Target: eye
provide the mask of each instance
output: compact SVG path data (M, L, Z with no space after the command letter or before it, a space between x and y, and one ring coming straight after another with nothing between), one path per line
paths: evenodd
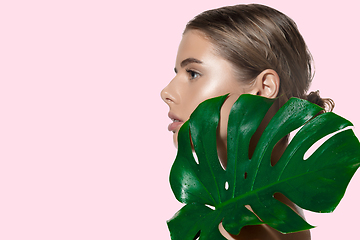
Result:
M200 75L201 77L200 73L196 72L192 70L186 70L186 71L189 75L190 76L190 80L192 80L199 77Z

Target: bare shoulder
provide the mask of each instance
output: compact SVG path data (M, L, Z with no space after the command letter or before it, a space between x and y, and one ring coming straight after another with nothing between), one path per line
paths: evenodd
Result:
M232 235L227 232L226 231L223 227L221 223L219 226L220 231L224 237L225 237L230 240L309 240L311 239L310 232L309 230L295 233L283 234L279 232L265 224L261 225L259 225L253 226L255 225L247 226L243 227L239 235Z
M233 235L228 233L223 227L220 222L219 229L223 236L230 240L311 240L310 230L293 233L285 234L280 233L276 230L265 224L259 225L252 225L243 227L238 235ZM297 206L282 194L275 194L275 198L280 201L287 205L304 218L302 209ZM251 210L253 209L248 209Z

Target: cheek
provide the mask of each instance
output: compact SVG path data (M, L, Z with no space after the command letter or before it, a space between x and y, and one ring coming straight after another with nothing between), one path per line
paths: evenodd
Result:
M201 99L201 102L207 99L226 94L225 91L223 84L219 84L222 82L220 80L216 79L204 79L204 84L199 85L195 90L194 88L196 98L200 101Z
M226 72L222 69L218 69L214 66L214 70L218 70L209 72L207 76L199 79L199 82L191 87L191 92L188 97L197 103L197 105L206 100L212 98L227 94L240 93L242 89L237 81L232 77L230 73Z
M189 92L188 90L182 94L183 104L184 102L183 107L184 113L186 113L187 120L188 120L191 114L196 108L200 103L208 99L220 96L229 93L229 91L219 84L218 81L214 81L213 79L199 79L202 81L194 87L193 85Z

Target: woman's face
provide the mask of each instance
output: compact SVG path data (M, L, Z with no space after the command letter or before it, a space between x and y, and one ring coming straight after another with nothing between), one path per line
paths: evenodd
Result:
M194 30L189 30L184 34L179 46L176 60L175 69L176 76L171 81L161 92L161 96L165 103L169 105L170 110L168 115L172 122L168 127L168 130L173 132L173 138L175 146L177 146L177 135L180 128L183 123L188 120L191 114L200 103L207 99L227 94L231 94L224 104L221 111L220 131L219 132L221 139L226 142L226 132L228 116L232 105L241 94L249 92L249 89L243 87L235 78L233 68L230 62L215 54L212 43L204 37L201 32Z

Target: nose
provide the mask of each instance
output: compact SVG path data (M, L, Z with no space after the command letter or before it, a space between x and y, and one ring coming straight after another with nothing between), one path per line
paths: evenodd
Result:
M171 81L161 92L161 97L164 102L169 105L169 104L173 103L177 103L178 101L178 97L176 97L176 92L173 88L172 84L170 84L174 81Z

